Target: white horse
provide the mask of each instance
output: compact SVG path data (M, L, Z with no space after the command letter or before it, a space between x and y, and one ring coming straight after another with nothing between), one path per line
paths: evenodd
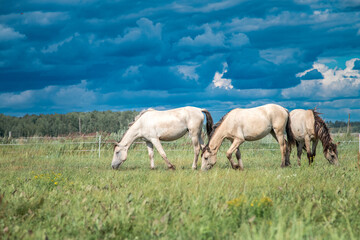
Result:
M137 138L143 138L145 139L150 159L150 165L151 169L155 169L154 160L154 155L153 146L157 149L169 168L174 170L175 166L168 160L161 144L160 140L167 141L172 141L180 138L189 132L194 148L194 158L192 168L196 170L199 153L203 145L201 134L204 117L202 113L205 113L207 120L206 128L208 135L211 134L213 122L211 115L207 110L188 106L188 107L179 108L165 111L159 111L152 109L148 109L141 112L130 125L130 127L124 135L120 142L115 145L112 163L112 168L117 169L127 160L127 153L130 146Z
M300 163L303 147L307 152L307 156L309 161L309 165L312 163L316 154L316 149L319 139L322 143L323 147L323 152L325 157L329 162L329 163L337 165L338 163L338 159L337 144L333 143L331 137L330 132L325 123L321 118L316 110L316 109L305 110L301 109L296 109L290 112L291 124L291 128L296 142L297 150L298 164L300 167L301 163ZM312 149L311 146L311 141L312 143Z
M289 114L287 110L279 105L271 104L248 109L235 109L226 114L213 128L213 132L211 133L209 142L205 147L202 154L202 170L206 170L210 169L215 165L217 153L224 139L229 139L232 143L226 154L226 155L234 169L243 169L243 165L239 148L242 143L246 141L255 141L263 138L270 133L275 138L279 144L282 158L281 168L290 165L289 156L289 146L284 136L285 130L289 142L293 143L293 139L289 121ZM237 163L232 162L232 154L236 150Z

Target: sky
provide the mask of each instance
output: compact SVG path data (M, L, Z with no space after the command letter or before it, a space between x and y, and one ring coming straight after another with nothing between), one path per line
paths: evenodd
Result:
M16 116L28 114L65 113L75 111L103 111L142 110L150 107L162 110L185 106L194 106L208 109L216 120L233 108L248 108L270 103L276 103L290 110L298 108L307 109L317 107L325 120L347 120L349 112L353 121L360 121L360 0L334 0L330 1L314 0L275 1L251 0L200 1L72 0L0 0L0 113Z

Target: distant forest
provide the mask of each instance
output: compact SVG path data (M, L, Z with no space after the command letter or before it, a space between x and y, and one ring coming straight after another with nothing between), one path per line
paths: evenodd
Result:
M50 136L52 137L61 136L65 136L73 134L88 134L97 132L116 133L120 133L126 130L129 124L139 112L135 111L111 112L113 111L94 111L92 112L73 112L65 114L51 114L31 115L27 115L20 117L7 116L3 114L0 114L0 137L8 137L10 131L12 137ZM347 131L347 122L338 121L332 122L331 121L326 123L333 133L343 133ZM351 122L351 132L360 132L360 122Z
M327 126L331 129L331 132L336 133L346 133L347 131L347 122L339 121L331 122L333 121L328 121L326 122ZM350 122L350 132L355 133L360 133L360 121L353 121L355 122Z
M128 124L134 120L134 117L140 112L132 111L115 112L109 111L95 111L91 112L73 112L65 114L51 114L27 115L20 117L7 116L3 114L0 114L0 137L8 137L10 131L12 137L48 136L54 137L59 136L64 136L72 134L86 134L98 132L117 133L125 130L128 128Z

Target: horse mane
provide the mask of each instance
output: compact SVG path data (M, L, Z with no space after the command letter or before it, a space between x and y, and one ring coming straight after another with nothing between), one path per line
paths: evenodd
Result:
M213 124L213 128L212 131L209 136L209 142L210 140L218 127L221 125L227 116L232 110L230 111L223 116L214 126Z
M150 108L148 109L143 110L134 118L133 122L129 123L128 126L129 127L126 131L121 138L119 142L120 143L130 128L143 114L149 111L152 111L156 109ZM115 148L116 146L118 144L115 144Z
M226 117L232 110L231 110L227 113L214 125L213 126L211 133L209 135L208 143L205 145L204 149L205 149L209 148L209 144L212 137L216 130L222 123L224 121ZM202 156L204 152L204 150L201 155Z
M152 111L156 109L150 108L148 109L142 110L137 116L136 115L133 121L134 122L129 123L128 126L131 127L143 114L149 111Z
M318 115L322 114L320 113L315 108L310 110L313 112L315 123L314 122L314 127L316 138L319 138L321 141L323 146L323 150L325 153L328 149L336 151L337 147L336 144L333 143L332 140L329 129L328 128L323 119Z

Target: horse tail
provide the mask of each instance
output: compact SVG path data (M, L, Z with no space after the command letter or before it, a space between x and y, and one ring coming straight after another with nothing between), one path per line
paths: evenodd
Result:
M295 138L291 128L291 121L290 114L287 110L288 116L286 127L286 131L288 142L290 146L295 145Z
M206 116L206 121L207 119L206 125L206 129L208 137L210 140L210 135L213 129L213 120L211 115L209 111L205 109L201 109L201 110Z

